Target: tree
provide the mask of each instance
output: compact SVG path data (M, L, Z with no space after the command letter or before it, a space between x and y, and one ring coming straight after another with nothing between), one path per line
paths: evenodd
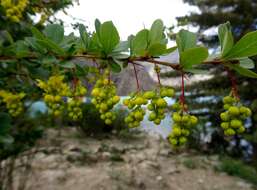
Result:
M238 39L247 32L252 31L256 29L257 21L257 14L256 10L257 6L257 0L204 0L200 1L196 0L184 0L185 3L189 3L191 5L196 6L200 9L200 13L192 13L188 16L178 17L177 19L179 23L183 23L184 20L191 24L195 26L199 26L201 32L206 31L206 30L216 26L229 20L232 26L232 31L235 37ZM211 37L201 39L207 42L216 42L217 44L218 38L216 34Z
M257 26L257 11L256 13L257 4L257 0L205 0L201 1L195 0L183 0L185 2L198 7L200 9L200 13L192 13L188 16L181 17L177 18L180 23L186 22L199 27L199 31L203 32L211 28L216 27L221 23L228 21L231 23L231 28L236 41L247 32L255 30ZM228 76L218 68L212 70L209 72L215 76L208 80L200 82L189 87L189 90L193 90L193 93L188 97L196 109L206 110L210 105L209 97L212 97L212 109L208 109L203 113L200 114L211 122L211 126L217 127L219 126L218 115L221 111L221 96L228 93L232 86ZM248 78L249 79L244 80L239 76L237 75L234 80L238 85L238 93L242 101L249 105L253 102L256 102L257 89L253 87L257 85L257 80ZM218 37L216 33L210 36L202 36L200 40L212 48L217 51ZM249 134L255 134L252 136L256 136L256 119L257 114L256 105L252 107L254 112L252 119L249 124L251 126L248 130ZM257 160L257 147L256 140L251 142L254 147L254 159ZM196 101L191 99L196 97L200 98L204 101ZM250 67L254 68L254 64L249 62Z

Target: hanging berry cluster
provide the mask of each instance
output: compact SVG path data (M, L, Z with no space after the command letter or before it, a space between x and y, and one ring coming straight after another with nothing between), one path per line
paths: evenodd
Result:
M236 98L230 95L223 98L224 108L226 111L220 114L220 117L222 121L221 126L224 131L224 134L228 136L232 136L234 135L243 133L245 130L244 124L246 119L250 116L251 116L251 110L240 103L238 98Z
M101 77L97 80L95 85L92 90L91 94L93 97L92 102L96 107L101 115L100 118L105 121L105 124L110 125L116 118L116 116L112 109L120 100L120 97L116 95L116 88L114 84L110 79L109 76L110 76L110 72L107 68L107 71L106 69Z
M172 126L172 130L168 138L172 146L177 147L185 145L187 141L187 139L190 134L191 129L197 125L198 121L197 117L196 117L185 112L183 106L185 107L187 105L182 105L178 103L176 103L171 107L175 110L174 111L172 115L173 122L174 122Z
M68 101L67 105L68 115L71 120L76 121L77 121L82 118L83 114L82 113L82 109L81 107L83 103L83 98L86 94L87 93L87 89L82 85L81 81L77 80L74 80L74 88L70 98Z
M2 7L4 8L6 13L6 17L10 19L11 21L15 22L19 22L22 17L22 15L26 7L29 2L28 0L20 0L16 1L10 0L1 0L0 2Z
M43 98L44 96L44 100L47 105L49 109L49 113L54 116L57 117L64 113L65 109L65 103L63 99L63 97L68 97L72 94L71 93L69 86L64 81L64 75L54 75L56 76L51 76L47 82L40 80L38 78L37 83L38 81L37 85L44 91Z
M2 99L2 103L3 101L6 105L6 109L7 108L10 115L14 117L16 117L20 115L23 111L24 110L24 106L22 100L26 95L26 94L22 92L18 94L14 94L10 92L2 90L0 92L0 96Z
M148 100L144 97L144 93L140 92L136 92L138 93L131 94L129 98L124 100L123 103L124 105L128 107L129 110L131 110L127 117L125 118L125 122L128 126L130 128L135 128L140 126L140 123L143 119L146 112L145 111L142 107L142 105L146 105L148 102Z
M168 104L164 98L167 97L171 98L174 97L174 89L170 88L163 87L159 90L161 91L149 91L144 93L144 97L149 100L150 100L150 104L148 104L147 108L150 112L148 119L149 121L153 121L158 126L165 117L165 107L166 109Z

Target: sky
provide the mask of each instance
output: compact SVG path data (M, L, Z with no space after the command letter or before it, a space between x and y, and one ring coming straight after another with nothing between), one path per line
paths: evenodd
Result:
M122 40L126 40L130 34L136 34L140 30L144 28L149 28L154 20L159 18L163 20L163 21L166 26L170 26L174 24L177 16L182 16L187 14L191 11L198 11L197 8L188 5L183 3L182 0L89 0L80 0L80 5L76 5L66 10L69 16L65 15L62 11L57 14L57 18L64 20L67 34L72 31L72 27L70 27L70 23L75 23L73 18L82 19L78 21L88 26L90 30L94 30L94 21L97 17L102 22L110 20L113 21L119 32Z

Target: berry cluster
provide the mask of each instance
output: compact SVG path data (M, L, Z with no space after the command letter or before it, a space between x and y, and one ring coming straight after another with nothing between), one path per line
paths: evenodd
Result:
M91 94L93 97L92 102L96 107L99 111L101 115L100 118L105 121L105 124L110 125L116 119L116 115L115 114L111 109L120 101L120 97L116 95L116 88L114 84L111 80L108 79L110 72L109 70L105 70L104 74L97 80L95 85L91 93Z
M14 1L17 3L13 3L13 1L11 0L1 0L0 2L2 7L4 8L6 13L6 17L10 19L11 21L15 22L19 22L22 17L22 15L26 7L29 2L28 0L24 0Z
M64 76L62 75L58 75L54 76L51 76L47 82L40 80L38 78L37 83L38 81L37 85L43 90L44 90L44 100L49 108L49 113L57 117L61 115L64 111L65 105L64 101L62 97L67 97L71 95L71 92L69 86L62 80L64 80Z
M250 109L246 107L241 105L238 99L231 96L227 96L223 98L224 108L226 111L220 114L220 117L222 121L221 126L224 131L224 134L228 136L232 136L234 135L243 133L245 130L244 123L246 119L250 116L251 116L251 111Z
M177 111L173 112L172 118L174 123L172 127L172 131L169 136L169 140L172 146L177 147L185 145L186 141L187 143L187 138L190 134L190 130L197 125L198 121L197 117L194 116L186 113L181 108L181 104L180 106L177 102L173 107Z
M165 87L161 88L159 92L149 91L144 93L143 97L151 101L149 105L147 107L148 110L151 111L149 116L148 119L149 121L153 121L158 126L165 117L165 108L167 108L167 103L164 98L167 97L173 97L174 95L174 90L170 88L163 88Z
M148 102L149 101L145 98L143 93L137 92L139 93L132 94L130 97L130 98L124 100L123 103L124 105L128 107L131 111L125 119L125 123L128 124L128 127L133 128L139 127L140 123L143 119L145 114L145 110L142 107L142 105L146 105Z
M3 102L6 104L6 108L7 108L10 115L14 117L16 117L22 113L24 109L22 100L25 96L25 93L14 94L3 90L1 90L0 93L0 97L1 97Z
M68 108L68 115L72 120L76 121L82 118L83 115L82 112L81 106L83 102L83 98L86 94L87 93L87 89L82 85L81 81L77 81L73 91L72 96L68 102L67 104Z

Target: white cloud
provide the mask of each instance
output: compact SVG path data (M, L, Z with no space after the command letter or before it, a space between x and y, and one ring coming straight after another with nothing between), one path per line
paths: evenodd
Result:
M151 24L155 19L159 18L163 20L166 26L170 26L175 23L175 17L182 16L186 14L192 10L197 10L197 9L188 5L183 3L182 0L120 0L80 0L80 5L69 8L66 12L73 17L84 20L83 24L89 26L89 29L93 30L94 26L94 20L97 18L102 21L112 20L119 31L121 36L122 40L125 40L130 34L134 34L144 27L149 28ZM69 27L70 23L74 23L75 20L61 12L56 16L65 21L67 33L71 32L73 28Z

